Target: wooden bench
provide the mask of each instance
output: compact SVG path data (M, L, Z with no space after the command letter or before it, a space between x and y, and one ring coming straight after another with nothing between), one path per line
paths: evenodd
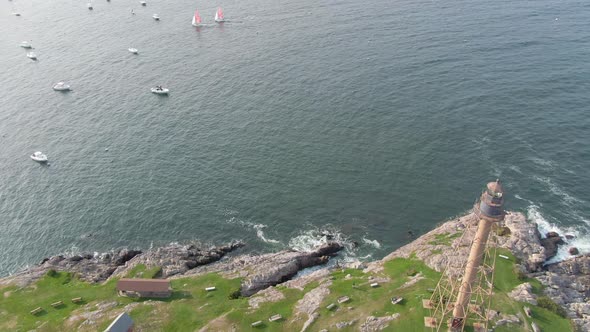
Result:
M339 298L338 299L338 303L345 303L351 300L350 299L348 296L343 296Z
M36 315L42 312L43 310L43 308L39 307L38 307L34 309L29 312L33 315Z
M77 303L82 303L83 301L82 297L75 297L77 298L72 298L71 302L72 301L74 303L79 304Z
M57 308L62 306L65 304L61 301L56 301L58 302L51 303L51 306L55 308Z
M208 287L204 289L209 292L209 291L213 291L216 290L216 287L212 286L213 287Z
M253 327L256 327L262 325L263 322L259 320L259 321L254 322L250 325Z
M280 314L276 314L272 316L269 319L270 322L274 322L282 319L282 316Z
M379 286L379 284L375 282L376 283L372 283L371 282L370 287L375 288Z
M336 304L334 303L332 303L327 306L326 307L327 310L331 310L335 308L336 306Z

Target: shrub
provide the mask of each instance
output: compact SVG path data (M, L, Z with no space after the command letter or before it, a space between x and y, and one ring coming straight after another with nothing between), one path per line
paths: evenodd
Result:
M47 276L52 277L57 277L58 275L57 271L53 269L49 269L46 274Z
M539 307L544 308L562 317L567 317L567 315L566 311L562 307L558 305L552 300L549 297L545 296L541 296L537 298L537 302Z
M406 275L409 276L414 276L419 272L416 269L412 268L410 268L410 269L406 271Z
M230 299L238 299L242 296L241 293L240 289L238 289L234 291L229 294L228 297Z

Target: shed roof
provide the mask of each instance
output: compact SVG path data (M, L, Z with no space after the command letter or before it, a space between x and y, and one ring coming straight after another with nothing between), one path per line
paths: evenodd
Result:
M124 312L115 318L115 320L106 328L105 332L126 332L130 329L129 328L133 326L133 321L129 315L125 312Z
M117 286L117 291L127 291L150 292L165 292L169 291L170 285L169 280L161 279L129 279L123 278L118 281Z

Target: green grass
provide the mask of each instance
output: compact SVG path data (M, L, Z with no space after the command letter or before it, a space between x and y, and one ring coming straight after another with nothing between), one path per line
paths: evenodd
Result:
M457 238L461 236L461 233L451 233L453 234L447 233L441 233L439 234L435 234L434 236L434 240L429 242L428 244L433 245L447 245L447 246L451 245L452 241Z
M317 281L308 284L303 291L280 286L275 289L285 296L278 302L262 303L258 309L249 309L247 298L230 296L240 289L241 279L226 279L217 274L210 274L194 277L171 280L174 295L167 299L133 299L117 296L115 290L116 278L104 284L91 284L79 280L71 273L59 272L44 277L35 284L26 288L4 287L0 293L0 331L59 331L76 330L89 331L104 330L114 315L122 311L127 304L135 303L130 312L138 330L155 331L195 331L208 324L210 330L227 331L233 328L239 331L289 331L300 330L307 317L294 315L295 303L308 292L320 285ZM357 269L338 270L331 273L330 294L323 300L318 311L320 315L309 330L333 329L337 322L357 320L355 324L340 331L357 331L368 315L381 317L400 312L400 319L391 322L385 331L431 331L423 326L423 319L431 313L422 307L422 299L432 296L427 290L436 286L441 274L429 268L421 260L397 258L384 263L383 272L367 274ZM524 318L523 308L526 304L534 313L532 319L545 331L572 331L571 322L548 310L527 304L516 302L506 294L522 282L530 282L536 295L542 293L542 285L534 279L522 279L514 272L515 258L509 251L501 249L496 253L504 255L509 259L497 258L493 296L491 308L506 314L518 314ZM97 325L79 326L82 320L66 326L67 318L82 310L74 311L84 306L70 302L73 297L82 297L89 306L85 311L95 310L94 304L104 301L117 301L116 305L105 316L97 319ZM138 265L129 272L128 276L155 277L159 269ZM523 325L499 327L496 331L526 331ZM405 298L400 304L392 305L390 300L394 295ZM283 315L283 320L269 323L268 318L275 314ZM345 295L350 297L350 302L337 305L337 299ZM409 286L402 286L417 275L424 278ZM29 312L39 306L46 310L34 317ZM390 281L380 281L377 288L369 287L376 278L386 278ZM50 303L62 300L66 305L57 309L51 307ZM253 329L250 324L258 320L263 321L263 325ZM337 307L332 310L325 309L329 303L336 303ZM216 286L216 291L206 292L205 287ZM437 238L441 240L454 236L448 234ZM526 318L529 325L532 318Z
M148 268L143 264L139 264L134 267L127 273L125 277L128 278L145 278L152 279L160 275L162 270L161 267L157 266L149 268Z
M439 273L427 267L420 260L396 258L385 263L383 273L374 277L388 277L390 281L380 283L379 287L374 288L370 287L370 274L366 274L359 270L353 269L340 270L332 273L333 283L330 288L331 294L323 301L319 310L320 316L312 326L311 330L318 330L332 326L339 322L357 319L357 323L340 330L345 331L357 331L368 315L379 316L391 315L399 312L403 318L392 322L387 330L394 331L422 331L424 313L422 307L422 299L431 296L426 290L435 286L440 276ZM419 274L425 278L408 287L399 288L410 279L410 275ZM394 296L401 296L405 299L400 303L395 305L391 304L390 299ZM350 302L341 304L337 303L338 298L345 295L351 298ZM331 303L335 303L337 308L330 310L326 308Z
M71 298L82 297L85 302L111 299L116 296L114 289L114 280L104 285L94 285L79 280L70 273L58 272L51 276L47 275L38 281L35 285L23 288L7 287L2 289L4 295L0 304L0 312L6 313L6 317L16 317L5 320L0 318L0 330L29 330L39 326L38 322L46 323L44 330L56 330L73 311L82 305L71 303ZM32 315L29 311L41 306L45 311L37 315ZM53 308L50 304L58 301L63 301L64 305L58 308Z

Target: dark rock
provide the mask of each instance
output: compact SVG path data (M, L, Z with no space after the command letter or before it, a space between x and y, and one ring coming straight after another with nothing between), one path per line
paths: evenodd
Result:
M314 256L332 256L334 255L343 248L339 243L335 242L330 242L323 245L316 250Z
M85 254L81 256L85 259L92 259L93 257L93 255L91 254Z
M541 245L545 248L545 257L547 261L556 255L558 249L558 245L564 244L565 242L563 240L557 233L553 232L548 232L546 238L540 240Z
M78 262L82 260L83 258L84 257L77 255L75 255L71 257L67 260L74 262Z
M40 266L41 265L50 260L50 258L42 258L44 259L40 262Z
M571 247L568 252L572 255L577 255L579 254L579 250L575 247Z
M63 255L60 255L56 256L50 257L48 261L47 262L48 264L55 265L59 263L60 262L66 258Z
M289 280L303 269L327 263L330 257L335 255L338 251L342 249L342 245L335 242L329 242L310 252L284 251L274 254L269 254L258 257L251 262L246 261L241 267L241 269L250 270L249 275L242 284L240 292L242 296L250 296L264 289Z
M141 251L137 250L133 250L123 249L117 253L113 261L114 265L122 265L126 262L130 260L137 255L142 253Z

